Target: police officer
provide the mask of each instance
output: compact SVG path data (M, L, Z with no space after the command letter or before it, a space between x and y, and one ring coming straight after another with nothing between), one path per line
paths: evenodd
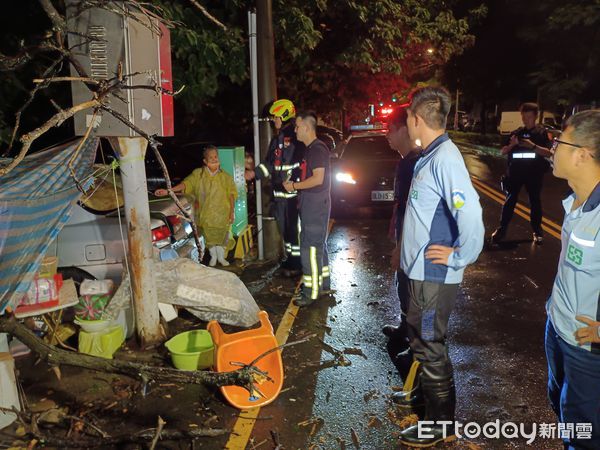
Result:
M303 283L301 292L293 301L298 306L308 306L317 300L321 294L330 292L330 275L326 241L331 207L331 196L330 156L327 146L316 137L317 118L313 112L299 114L296 120L296 132L299 140L306 145L306 155L303 163L301 181L297 182L290 181L283 183L287 192L300 192L300 248L303 277Z
M538 105L534 103L524 103L520 109L522 120L524 125L511 133L509 144L502 148L502 155L508 155L508 169L507 174L504 178L504 189L506 193L506 199L502 209L500 225L493 233L490 240L494 244L499 243L505 236L516 205L521 187L525 186L528 192L531 212L530 220L533 231L533 240L537 245L543 242L541 193L544 174L549 169L549 164L545 158L550 156L550 142L546 129L540 124L536 123L539 111Z
M274 125L278 133L271 141L265 160L259 164L247 179L253 175L259 180L270 177L273 197L272 213L277 222L279 230L284 242L286 259L282 264L283 274L287 276L295 276L300 274L301 266L299 240L298 217L299 217L297 192L287 192L283 187L283 182L300 179L300 167L304 157L305 145L297 140L295 130L295 119L296 111L293 103L286 99L281 99L274 102L269 109L269 113L273 119Z

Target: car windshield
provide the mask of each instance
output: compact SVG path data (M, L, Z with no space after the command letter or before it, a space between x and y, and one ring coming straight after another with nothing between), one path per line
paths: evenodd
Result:
M351 138L345 148L343 154L343 159L367 161L372 160L397 160L398 156L396 152L391 149L385 136L381 135L375 136L368 136Z

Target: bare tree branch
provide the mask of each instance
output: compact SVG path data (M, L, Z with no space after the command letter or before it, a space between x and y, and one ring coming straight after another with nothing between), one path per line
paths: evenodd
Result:
M54 31L58 31L63 32L66 28L66 22L62 16L58 12L50 0L39 0L40 4L50 19L53 24Z
M207 11L207 9L203 6L196 0L188 0L198 9L199 9L202 14L211 21L225 31L227 31L227 27L221 22Z
M65 76L61 77L43 78L34 79L32 82L37 84L44 83L48 84L49 83L70 81L79 81L97 85L101 83L99 81L92 78L86 77L78 77Z
M50 128L61 125L64 121L73 116L80 111L100 106L101 104L98 99L91 100L56 113L54 116L41 126L34 130L24 135L20 138L20 142L23 144L17 156L6 166L0 168L0 176L2 176L9 172L21 162L27 153L30 147L34 141L49 130Z

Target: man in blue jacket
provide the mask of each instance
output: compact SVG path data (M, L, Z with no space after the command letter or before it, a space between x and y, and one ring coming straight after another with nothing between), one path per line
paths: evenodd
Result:
M402 431L399 441L408 446L428 447L454 437L455 390L451 363L446 342L448 320L454 306L465 267L475 261L482 250L484 238L484 228L479 197L473 187L461 153L445 132L446 122L451 102L449 93L442 87L426 87L415 90L411 96L407 122L409 135L423 150L415 168L405 215L401 254L401 268L409 279L410 302L407 318L411 350L420 364L420 375L417 390L411 394L422 396L425 406L425 420L435 422L426 428L415 425Z
M567 180L574 192L563 201L565 212L561 236L562 247L557 273L547 307L548 317L545 342L549 373L548 380L549 399L561 423L574 425L576 430L566 430L563 436L565 449L600 449L600 110L590 110L572 116L560 138L553 141L554 176Z

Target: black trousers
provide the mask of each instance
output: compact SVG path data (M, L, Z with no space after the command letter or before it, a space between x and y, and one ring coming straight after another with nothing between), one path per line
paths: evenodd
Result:
M274 199L271 209L271 213L276 220L280 234L284 244L284 251L286 256L286 260L282 264L283 269L301 271L301 266L299 239L299 227L298 223L299 219L298 199L295 197L288 199Z
M409 286L409 280L405 273L400 269L396 271L395 279L396 289L400 307L400 320L398 332L390 339L401 348L407 349L408 339L408 332L407 315L410 301Z
M520 171L509 174L507 181L508 182L506 199L502 209L500 225L502 229L506 229L511 221L521 188L525 186L529 195L530 211L531 209L530 221L533 232L542 236L543 232L541 225L542 221L542 211L541 194L544 174L542 173Z
M409 280L408 285L410 300L407 316L408 331L411 349L416 359L423 363L449 363L449 358L446 340L448 321L455 304L459 285L455 284L446 284L423 281Z
M330 214L331 202L330 198L320 195L303 194L300 211L301 221L300 249L303 275L303 295L312 299L318 299L321 291L330 289L330 274L327 243L328 226Z

